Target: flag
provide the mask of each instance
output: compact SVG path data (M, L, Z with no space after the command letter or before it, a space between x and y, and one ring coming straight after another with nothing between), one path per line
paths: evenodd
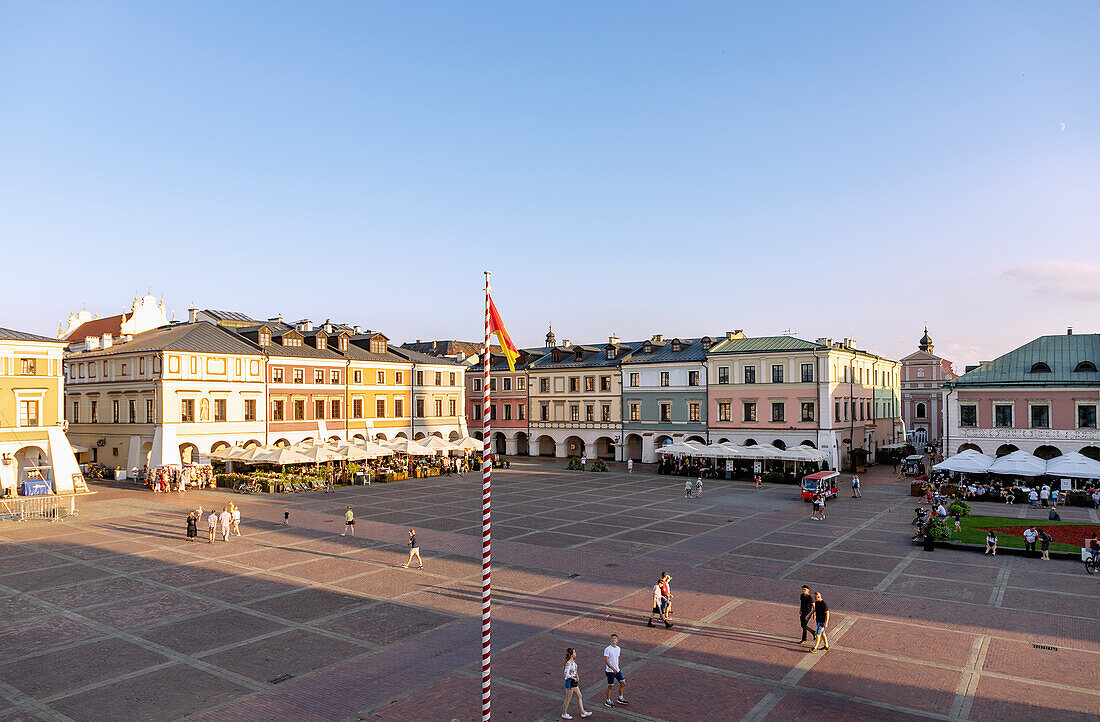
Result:
M515 371L515 361L518 357L519 353L508 333L490 296L489 301L489 332L495 334L504 355L507 361L510 371Z

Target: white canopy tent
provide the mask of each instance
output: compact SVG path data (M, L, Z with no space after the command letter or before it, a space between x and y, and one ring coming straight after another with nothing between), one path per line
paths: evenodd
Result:
M674 455L699 456L708 456L705 448L693 444L689 445L686 443L672 443L661 447L656 450L657 454Z
M471 437L465 437L460 440L454 442L456 449L468 451L483 451L484 447L484 441Z
M270 449L265 453L254 456L251 460L251 463L260 464L275 464L279 465L309 463L314 461L306 456L301 451L288 447L279 447L281 448Z
M1046 474L1046 462L1042 459L1024 451L1016 451L996 459L988 469L988 473L1016 476L1036 477Z
M1078 452L1071 452L1046 461L1046 474L1053 477L1100 479L1100 463Z
M972 449L968 449L945 460L933 466L933 469L964 473L986 473L994 463L995 459Z
M395 452L411 455L426 456L433 456L435 451L422 445L421 443L403 438L399 438L388 442L387 443L388 448Z
M423 447L434 450L443 451L457 450L457 446L453 443L433 435L420 442Z

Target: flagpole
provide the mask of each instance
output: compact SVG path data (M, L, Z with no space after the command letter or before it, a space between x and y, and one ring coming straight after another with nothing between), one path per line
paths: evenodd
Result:
M482 581L482 722L491 722L491 647L490 642L491 620L491 440L490 349L490 272L485 270L485 307L483 361L483 403L482 407L483 429L483 454L482 463L483 485L482 512L482 562L483 566Z

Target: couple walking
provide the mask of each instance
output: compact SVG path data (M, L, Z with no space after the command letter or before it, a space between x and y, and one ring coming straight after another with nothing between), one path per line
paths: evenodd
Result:
M606 681L606 688L604 705L609 708L613 708L617 705L629 705L624 696L626 682L619 663L621 651L617 634L611 634L609 644L603 651ZM568 711L570 700L576 696L581 714L584 718L591 716L593 712L585 710L582 695L579 688L579 679L576 660L576 652L574 648L567 648L565 655L564 670L566 695L561 718L568 720L573 718ZM613 700L613 693L617 684L618 692Z
M820 592L812 594L808 586L803 585L801 589L800 602L800 624L802 631L800 644L806 644L808 634L814 637L814 646L809 653L816 653L819 644L824 641L824 650L829 650L829 641L826 633L829 623L829 609Z

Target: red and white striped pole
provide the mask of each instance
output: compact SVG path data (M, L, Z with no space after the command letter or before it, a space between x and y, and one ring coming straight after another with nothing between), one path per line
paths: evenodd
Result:
M482 722L490 722L491 718L491 548L491 432L490 420L491 416L490 373L491 360L490 351L490 272L485 270L485 339L483 351L483 458L482 462L483 484L482 515L482 560L483 566L482 583Z

